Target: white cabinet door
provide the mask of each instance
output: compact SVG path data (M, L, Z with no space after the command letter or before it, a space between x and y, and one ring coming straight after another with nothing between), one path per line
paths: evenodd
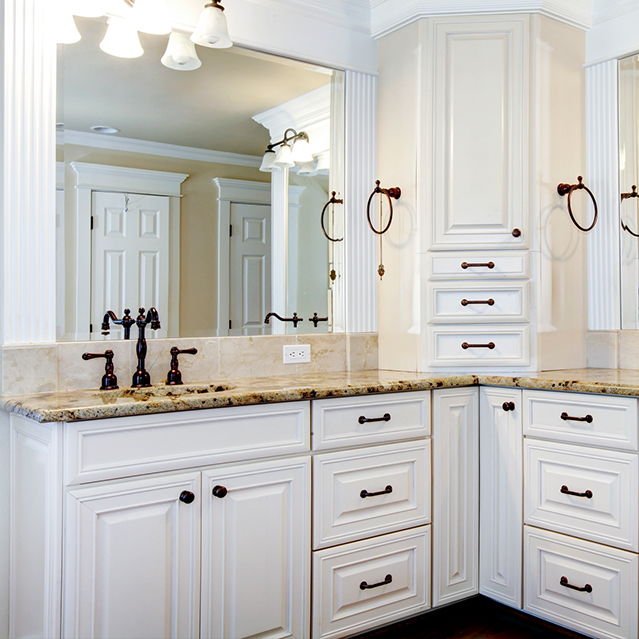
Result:
M434 389L432 431L433 461L433 607L450 603L477 593L478 589L479 497L479 409L478 388Z
M95 485L67 492L65 541L63 636L67 638L96 639L149 639L178 638L193 639L199 636L200 532L200 473L194 472Z
M301 639L309 637L310 549L310 457L303 457L285 461L265 462L205 471L203 479L202 592L201 636L206 639L275 638L294 637Z
M522 592L523 462L522 407L522 390L516 389L482 387L480 391L480 453L481 457L480 476L480 593L508 605L521 608Z

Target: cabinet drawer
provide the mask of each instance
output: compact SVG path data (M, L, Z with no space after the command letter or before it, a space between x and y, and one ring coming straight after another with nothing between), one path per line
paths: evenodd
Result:
M483 282L470 286L466 283L442 283L428 284L427 302L429 306L428 315L430 323L479 322L519 322L528 321L529 310L528 291L528 282L511 283Z
M313 554L313 639L324 637L336 638L360 633L367 629L387 624L395 620L422 612L430 607L430 526L418 528L315 552Z
M306 401L254 406L243 406L176 413L145 415L80 422L67 422L65 434L68 452L65 471L66 484L75 484L220 463L307 452L309 448L310 403Z
M526 439L525 445L525 469L526 483L524 512L526 523L629 550L637 551L638 521L638 504L635 493L639 482L638 469L638 458L636 454ZM565 491L579 493L573 496Z
M603 395L545 391L524 391L524 435L575 443L589 444L601 447L637 450L637 437L638 423L636 398Z
M475 253L468 251L444 252L431 255L429 279L433 280L454 279L466 280L485 279L527 279L529 275L529 256L527 251L500 251ZM488 265L492 264L492 268Z
M637 638L637 596L638 562L636 554L557 534L525 527L525 561L524 610L531 613L588 635L629 639ZM572 589L561 582L581 588L589 587L590 592Z
M335 398L312 401L312 441L314 450L325 450L344 447L349 447L407 439L421 438L430 435L430 391L399 393L371 396Z
M314 549L321 548L429 523L430 519L430 439L423 443L398 444L353 451L343 451L318 455L314 459Z
M446 366L470 366L474 365L495 366L524 366L529 364L529 327L513 325L495 326L476 326L461 325L457 326L437 326L428 328L430 343L430 365L435 367Z

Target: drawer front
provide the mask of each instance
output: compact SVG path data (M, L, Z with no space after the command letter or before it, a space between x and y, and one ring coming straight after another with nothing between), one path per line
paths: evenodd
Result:
M638 428L637 399L629 397L545 391L524 391L524 435L567 442L593 445L599 447L637 450L637 432Z
M528 284L524 282L512 283L477 283L472 286L461 283L428 284L427 300L429 305L428 314L430 323L481 322L528 322L529 316Z
M326 453L314 457L314 549L322 548L429 523L430 517L431 474L430 470L431 448L429 439L424 443L396 444L348 452Z
M430 525L415 529L319 551L313 552L313 638L327 637L336 638L360 633L367 629L384 625L401 618L411 616L430 608Z
M639 483L638 458L636 454L526 439L525 444L525 464L526 486L524 504L525 523L637 552L639 502L636 497L636 488Z
M65 435L68 453L65 470L66 484L75 484L220 463L308 452L310 447L310 402L292 402L266 405L234 407L67 423Z
M503 251L474 253L467 251L443 252L432 255L429 279L433 280L450 279L472 280L477 279L527 279L529 275L529 256L527 251Z
M423 438L430 435L430 391L399 393L369 396L323 399L312 402L312 441L314 450L326 450L338 448L390 442L405 439Z
M430 365L434 367L445 366L467 366L471 365L496 366L525 366L529 364L529 327L513 325L479 327L475 326L460 325L449 327L437 326L428 328L430 340Z
M525 561L524 610L531 613L588 635L629 639L637 638L637 598L638 562L636 554L557 534L525 527ZM569 585L584 588L589 585L590 592L572 589Z

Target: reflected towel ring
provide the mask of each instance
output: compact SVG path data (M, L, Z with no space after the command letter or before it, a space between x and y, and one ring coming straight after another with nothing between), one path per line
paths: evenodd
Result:
M624 199L631 198L639 198L639 193L637 193L637 189L636 185L632 185L632 193L621 193L621 203ZM620 217L621 226L623 230L627 231L627 232L635 237L639 237L639 233L636 233L629 228Z
M343 241L343 238L336 239L329 236L326 230L324 222L325 214L330 204L343 204L343 199L336 199L336 191L332 191L331 197L324 207L321 214L321 224L322 230L325 236L329 241L334 242L339 242Z
M393 219L393 210L392 199L399 199L401 196L401 189L398 187L393 187L388 189L380 188L380 181L376 179L376 187L371 194L368 200L367 207L367 217L370 228L376 234L381 235L388 231ZM389 220L385 227L381 230L377 230L372 223L370 211L370 206L373 198L377 193L384 195L388 198L390 209Z
M568 195L568 211L571 219L575 226L582 231L587 232L593 229L597 221L598 215L598 210L597 203L593 194L582 182L582 176L578 176L578 184L572 185L561 183L557 186L557 191L560 196ZM594 206L594 216L592 224L586 228L582 227L576 220L573 214L571 206L571 198L573 191L582 189L584 190L589 194Z

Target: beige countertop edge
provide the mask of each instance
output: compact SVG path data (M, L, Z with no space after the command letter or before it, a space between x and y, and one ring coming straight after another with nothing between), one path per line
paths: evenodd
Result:
M604 369L579 369L546 372L521 376L480 374L476 375L403 373L391 371L373 371L364 373L336 373L295 377L257 378L246 380L225 380L230 389L212 393L139 398L123 396L121 391L79 390L0 397L0 407L7 411L42 423L74 421L213 408L383 393L481 385L596 393L616 395L639 396L639 371L615 371Z

